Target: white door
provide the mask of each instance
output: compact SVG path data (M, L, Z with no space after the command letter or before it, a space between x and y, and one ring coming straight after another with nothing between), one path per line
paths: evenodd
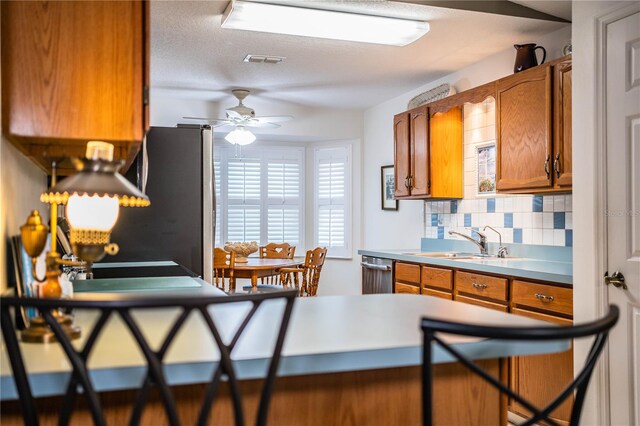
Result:
M626 288L609 285L608 292L609 301L619 306L621 310L620 321L610 335L609 353L610 409L612 425L640 425L640 174L640 11L607 25L606 64L606 109L607 201L607 264L609 276L617 271L624 275Z

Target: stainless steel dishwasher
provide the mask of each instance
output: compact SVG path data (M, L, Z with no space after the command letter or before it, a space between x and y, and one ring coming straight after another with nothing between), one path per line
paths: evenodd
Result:
M390 259L379 258L367 256L362 256L361 267L362 265L362 294L388 293L393 293L393 261Z

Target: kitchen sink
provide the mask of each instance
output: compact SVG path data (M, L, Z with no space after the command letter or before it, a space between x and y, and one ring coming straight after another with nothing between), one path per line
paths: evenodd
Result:
M407 254L417 256L435 258L458 259L485 258L485 256L481 256L477 254L462 252L414 252L412 253L404 253Z
M481 255L477 253L459 252L411 252L409 253L404 253L404 254L423 257L434 258L457 260L473 259L474 260L504 260L517 259L513 257L500 258L494 255Z

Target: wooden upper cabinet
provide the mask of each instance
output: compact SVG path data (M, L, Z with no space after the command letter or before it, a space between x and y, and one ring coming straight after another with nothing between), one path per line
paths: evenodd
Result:
M496 184L498 190L526 190L551 187L552 149L552 69L547 66L540 66L512 75L497 82L497 112L496 129L498 142Z
M463 128L462 107L442 104L440 100L430 104L439 108L432 113L430 106L422 106L394 116L394 125L396 197L421 199L432 198L463 198Z
M52 160L59 160L64 157L83 156L87 140L103 140L115 144L115 157L132 161L138 150L148 123L144 97L145 84L148 80L147 4L136 1L51 2L30 1L26 2L2 2L2 117L4 135L25 154L30 157L45 170L50 170ZM71 171L70 163L64 161L62 173Z
M454 107L445 112L438 112L431 115L430 120L430 144L431 186L430 190L432 198L463 198L463 116L461 107Z
M395 193L395 197L406 196L410 194L408 181L411 171L411 155L410 144L409 121L409 112L397 114L394 118L394 159L395 169L394 167Z
M424 197L429 195L429 125L428 109L423 106L399 114L394 117L395 171L395 197Z
M571 57L565 57L499 80L497 84L497 128L498 150L496 178L498 192L539 193L557 191L570 191L572 184L572 132L571 125L572 91Z
M561 188L571 187L572 183L572 90L572 64L571 59L566 59L554 66L554 160L553 164L554 180L554 187Z
M411 136L410 140L411 146L411 173L409 177L410 191L412 195L416 196L429 194L430 161L429 156L429 119L427 107L420 107L410 112L410 128Z

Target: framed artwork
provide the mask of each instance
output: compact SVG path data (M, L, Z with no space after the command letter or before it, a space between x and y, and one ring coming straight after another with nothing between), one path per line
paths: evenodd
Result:
M496 190L496 145L492 142L491 144L481 145L476 148L477 152L477 191L478 195L482 195L495 194Z
M381 204L382 210L397 211L398 209L398 201L395 197L394 193L395 189L394 165L390 165L386 166L381 166Z

